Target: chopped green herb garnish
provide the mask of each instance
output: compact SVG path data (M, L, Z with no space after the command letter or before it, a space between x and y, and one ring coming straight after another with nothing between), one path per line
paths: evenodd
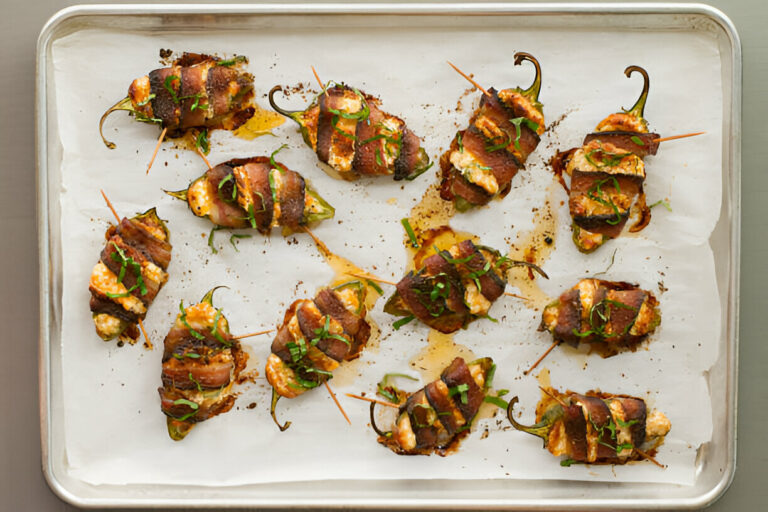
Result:
M464 384L460 384L456 386L449 388L449 396L452 397L457 394L461 395L460 396L460 400L462 404L468 404L468 398L467 393L469 389L469 385L465 383Z
M216 64L216 66L223 66L227 67L235 65L236 63L245 62L247 63L248 60L246 56L240 55L230 59L219 61Z
M190 107L190 111L193 111L197 109L206 110L208 109L208 105L202 104L204 105L200 105L200 99L201 95L202 94L198 93L193 96L195 100L191 106Z
M217 254L218 252L214 245L214 233L223 228L220 226L213 226L209 234L208 240L207 242L213 253L213 254Z
M187 320L186 316L186 312L183 304L183 300L182 298L179 308L181 313L179 319L184 326L188 328L189 331L196 339L201 340L205 339L205 336L191 327Z
M457 132L457 137L456 135L457 140L457 144L459 151L459 152L463 153L464 151L463 143L462 138L462 132Z
M415 316L411 315L410 315L400 319L393 323L393 326L394 330L398 330L405 325L409 323L415 319Z
M495 145L486 145L485 148L486 152L493 152L502 149L506 148L512 141L511 136L505 133L506 139L501 142ZM505 137L504 136L498 137L496 139Z
M464 264L470 261L474 258L475 254L474 253L464 258L456 259L451 257L447 251L441 251L437 246L433 246L435 253L440 255L446 262L453 265L457 265Z
M402 218L401 222L410 240L411 245L414 249L418 249L420 246L417 238L414 231L411 226L409 222L408 218Z
M209 154L210 148L208 137L207 129L203 128L197 135L195 143L196 147L200 149L205 155Z
M193 376L191 372L189 372L188 375L189 380L195 384L198 390L198 391L202 392L202 388L200 382L196 380Z
M335 339L344 342L348 347L352 346L349 340L343 336L336 334L330 333L330 323L331 319L330 315L326 315L325 319L325 323L323 327L318 328L314 329L314 333L316 336L311 341L312 346L316 346L319 342L325 339Z
M498 396L488 395L484 397L484 402L492 404L502 409L507 409L508 405L508 402Z
M174 401L172 405L185 405L191 408L193 411L179 418L175 418L179 421L184 421L198 412L199 406L198 404L192 401L185 399L181 398Z
M152 93L148 95L148 96L144 101L137 103L137 106L141 107L146 105L156 97L156 94Z
M114 261L121 264L121 267L117 277L117 283L122 284L127 268L130 267L136 279L136 283L125 292L116 294L107 292L106 295L110 298L121 298L129 296L132 292L138 288L141 295L146 295L148 291L142 276L141 265L130 257L126 256L125 252L112 240L111 244L116 250L110 254L110 258Z
M382 288L375 282L371 280L367 279L366 280L366 284L375 290L379 295L383 295L384 293Z
M212 327L210 329L211 334L213 335L216 340L227 347L231 347L232 345L231 343L224 339L218 331L218 327L219 321L222 315L222 310L217 308Z
M270 169L268 173L268 177L269 185L271 191L273 203L278 203L277 190L272 171L277 169Z
M525 124L529 128L535 133L537 133L539 126L538 124L525 117L516 117L518 118L509 119L509 122L513 124L516 130L516 136L514 142L515 148L519 151L521 151L520 140L522 133L521 124Z
M375 151L375 158L377 165L382 166L384 165L382 161L381 152L379 148L376 148Z
M668 211L672 212L672 210L671 206L666 200L662 199L648 206L649 210L655 207L656 206L661 205L665 207Z
M563 467L569 467L573 464L578 462L571 458L569 458L560 461L560 465Z
M181 83L180 77L175 75L168 75L165 79L163 86L168 91L171 96L174 103L177 104L181 101L180 100L176 92L173 87L173 83L177 81Z
M237 197L237 186L235 178L234 173L230 173L224 178L219 182L217 189L217 193L220 198L224 201L230 203L235 201ZM232 188L231 198L226 198L222 196L222 188L227 182L232 182L233 190Z
M279 170L283 175L286 171L285 167L281 164L275 161L275 155L279 153L282 150L288 147L288 144L283 144L276 150L271 153L270 158L270 163L273 169Z
M617 218L606 220L606 223L612 225L616 225L622 221L622 215L617 205L609 195L601 189L602 186L611 181L617 194L621 194L621 189L618 180L612 176L611 177L597 181L587 192L587 196L591 199L605 206L610 206L613 210Z
M232 234L229 239L230 243L238 253L239 251L234 241L236 239L249 238L252 236L248 234Z
M645 144L641 138L637 136L631 136L630 138L632 142L633 142L637 145L642 146L646 145Z

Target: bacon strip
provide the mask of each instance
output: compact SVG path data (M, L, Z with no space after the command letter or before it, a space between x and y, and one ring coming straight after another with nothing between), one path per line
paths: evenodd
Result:
M445 456L451 448L456 446L460 440L468 431L486 395L485 384L481 387L473 376L475 372L483 385L494 362L488 358L481 359L468 364L461 358L457 356L442 373L440 378L428 384L408 397L399 410L399 416L391 435L379 437L378 441L397 453L411 455L437 453Z
M591 343L607 343L613 346L632 346L640 342L653 332L660 321L660 317L656 307L658 302L652 293L625 282L614 282L595 279L586 279L561 295L558 300L552 303L545 308L539 330L546 330L552 333L554 339L574 345L584 342ZM591 291L589 295L583 296L579 286Z
M604 143L609 143L624 151L632 152L642 158L648 155L656 155L659 145L655 140L661 137L656 133L624 132L613 131L611 132L594 132L587 135L584 140L582 145L585 146L590 142L594 140L598 140ZM641 144L637 144L636 140L640 140Z
M100 263L94 267L89 288L91 295L89 306L94 318L97 333L104 341L119 337L121 341L136 342L139 332L135 324L144 318L149 307L168 278L165 272L171 260L171 246L167 239L168 231L152 209L131 219L123 218L117 226L110 226L106 233L106 244L100 255Z
M296 301L288 308L271 346L271 352L280 359L280 365L273 359L268 360L266 371L267 379L279 395L288 398L293 398L312 388L303 386L297 378L318 383L324 382L330 376L314 370L332 371L339 363L355 358L368 341L370 327L365 320L366 309L363 303L364 296L361 290L359 312L348 309L335 289L325 288L320 290L314 299L301 299ZM292 354L289 344L305 347L306 353L302 355L296 348ZM299 333L291 328L294 317L298 326ZM339 308L344 308L345 314Z

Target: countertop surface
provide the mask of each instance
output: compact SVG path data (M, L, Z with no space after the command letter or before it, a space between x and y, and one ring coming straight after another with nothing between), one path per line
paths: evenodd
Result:
M5 411L0 420L0 509L12 511L70 511L78 509L61 501L47 486L41 468L40 425L38 402L38 334L39 314L35 166L34 143L35 46L38 34L49 17L73 2L45 0L0 0L3 15L0 21L0 39L5 72L0 75L0 146L3 163L0 167L0 190L5 198L0 204L0 266L3 270L0 288L0 325L19 330L13 337L7 332L3 344L8 350L0 360L0 410ZM742 212L738 440L737 472L731 488L708 510L717 511L765 510L768 506L768 487L764 471L768 464L768 446L764 434L768 416L768 345L760 341L760 333L768 330L768 293L768 274L765 263L768 258L768 200L768 174L764 167L768 159L768 41L764 20L768 19L768 4L761 0L709 1L733 20L741 38L743 55Z

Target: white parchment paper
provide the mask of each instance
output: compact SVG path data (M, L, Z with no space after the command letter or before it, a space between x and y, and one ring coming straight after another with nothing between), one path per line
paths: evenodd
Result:
M483 31L433 27L405 30L350 25L344 30L260 28L252 32L136 33L87 29L57 41L53 49L59 133L63 150L61 195L63 264L63 387L67 462L70 475L92 484L181 484L218 486L317 479L562 479L693 484L697 448L711 438L711 403L703 374L717 357L720 310L709 236L720 214L722 105L719 54L714 40L694 33L519 30L489 27ZM662 136L707 129L705 136L662 145L658 155L647 159L646 189L649 202L668 197L674 211L654 208L652 224L638 236L621 237L590 256L580 255L571 242L565 192L555 191L558 222L555 251L544 266L552 278L540 285L553 298L582 278L607 268L615 248L615 261L606 278L636 282L660 296L663 323L648 343L636 351L605 359L569 348L555 349L546 362L553 386L581 391L595 389L641 396L670 417L673 427L657 457L669 467L663 470L649 463L613 467L583 466L561 468L536 438L511 430L501 414L482 421L456 454L449 457L400 457L377 444L368 424L368 405L343 397L343 392L371 392L384 373L401 370L419 376L408 364L427 344L428 328L415 322L394 333L381 299L371 313L383 335L358 360L339 370L332 382L353 424L348 426L322 389L279 403L279 415L294 425L281 434L268 416L269 387L264 378L240 387L236 409L197 426L182 443L169 439L158 399L162 340L178 311L179 299L191 304L216 284L229 286L215 295L236 334L274 327L293 299L310 296L333 275L306 235L239 239L236 253L224 232L218 232L214 256L205 243L211 223L193 216L184 204L162 193L183 188L206 170L197 156L165 142L149 176L143 174L159 130L116 114L106 122L106 135L118 145L110 152L100 141L96 125L102 112L125 94L130 81L157 67L159 48L248 55L256 79L257 101L267 108L266 93L274 84L315 86L309 66L314 65L323 79L344 81L383 98L383 109L403 117L435 160L459 127L464 127L479 93L462 96L468 85L444 63L448 58L488 87L528 86L533 76L532 65L512 66L514 50L536 54L543 66L542 100L548 124L559 119L515 180L507 199L453 219L453 227L478 234L484 243L505 250L517 235L533 226L532 208L544 204L552 177L545 164L555 150L573 147L607 114L632 105L642 87L639 75L627 80L622 73L627 64L644 65L652 78L646 117ZM287 142L279 159L308 178L336 210L336 218L314 229L332 250L385 278L398 280L406 264L401 222L436 178L435 170L408 184L385 178L339 183L323 173L290 120L269 135L247 142L222 131L212 134L211 162L268 153ZM120 214L127 217L153 206L168 223L174 248L169 281L151 308L145 323L156 350L102 343L95 334L88 308L88 277L104 243L103 234L111 218L98 189L105 189ZM521 374L552 340L536 330L541 314L510 298L501 298L490 311L500 322L479 321L455 335L455 341L498 363L495 385L521 397L522 422L532 422L539 393L536 379ZM272 338L247 340L251 368L262 372ZM303 108L311 98L295 94L280 101L287 108Z

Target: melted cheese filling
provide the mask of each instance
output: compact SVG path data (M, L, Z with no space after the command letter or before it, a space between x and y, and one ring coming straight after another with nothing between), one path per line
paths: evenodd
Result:
M490 168L482 165L474 155L465 148L461 151L457 150L452 151L450 155L450 162L466 179L472 183L481 187L491 195L497 194L499 190L499 186L497 181Z
M210 184L206 177L201 177L193 182L188 189L187 194L188 203L191 209L196 216L204 217L210 214L213 202L212 194L214 193Z
M118 283L117 276L107 267L100 261L94 266L90 280L90 286L99 292L104 295L111 294L116 295L127 294L127 289L123 283ZM140 316L146 313L146 308L140 299L134 296L130 295L119 297L110 298L119 304L125 309Z

